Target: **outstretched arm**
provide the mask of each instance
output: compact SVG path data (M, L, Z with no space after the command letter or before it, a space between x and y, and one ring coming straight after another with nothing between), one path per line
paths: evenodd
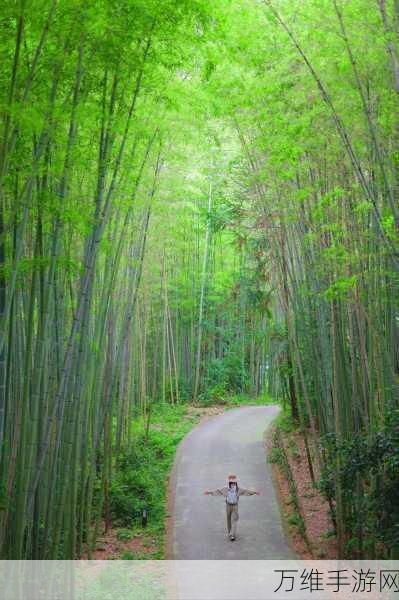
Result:
M259 492L255 490L251 490L243 488L239 488L238 495L241 496L245 496L260 495L260 492Z
M207 490L203 493L206 495L217 496L226 496L227 494L227 488L218 488L214 490Z

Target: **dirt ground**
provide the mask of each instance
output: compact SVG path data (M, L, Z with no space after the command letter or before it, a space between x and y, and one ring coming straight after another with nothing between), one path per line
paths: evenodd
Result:
M273 463L272 468L274 479L277 489L283 516L293 549L303 559L337 559L337 545L329 510L329 505L312 483L303 440L299 433L289 433L282 436L286 453L296 485L300 508L300 516L304 519L307 541L302 536L295 525L289 525L290 518L297 513L291 501L290 485L278 464ZM269 450L273 444L271 435L267 442ZM316 481L318 476L317 470L315 475Z
M122 559L127 553L131 553L136 556L139 554L145 558L147 554L149 560L152 554L157 551L156 539L150 536L143 534L132 534L132 538L128 540L118 539L118 533L121 529L111 528L108 531L98 538L95 549L92 554L92 560ZM82 561L87 559L87 554L82 557Z

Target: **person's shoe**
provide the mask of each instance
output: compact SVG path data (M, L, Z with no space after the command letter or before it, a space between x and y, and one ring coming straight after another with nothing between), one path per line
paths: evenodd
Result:
M230 539L231 541L235 541L235 536L231 535L230 534Z

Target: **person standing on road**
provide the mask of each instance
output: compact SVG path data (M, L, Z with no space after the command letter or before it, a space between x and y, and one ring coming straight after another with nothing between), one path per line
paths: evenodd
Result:
M205 490L204 495L221 496L225 497L226 505L227 528L229 540L234 541L236 537L237 523L239 518L238 509L238 502L240 497L243 496L259 495L259 492L239 487L238 486L236 475L229 475L228 480L228 486L212 490Z

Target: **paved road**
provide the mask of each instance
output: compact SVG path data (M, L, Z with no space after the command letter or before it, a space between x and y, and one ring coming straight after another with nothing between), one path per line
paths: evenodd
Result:
M268 464L266 460L263 434L279 411L278 406L253 406L230 410L209 420L195 428L184 438L177 452L172 481L175 492L172 511L172 558L188 560L201 559L253 559L292 559L296 557L288 545L282 528L280 514ZM225 486L229 473L237 474L239 485L258 490L261 496L240 497L237 540L233 542L227 539L224 498L203 495L204 490Z

